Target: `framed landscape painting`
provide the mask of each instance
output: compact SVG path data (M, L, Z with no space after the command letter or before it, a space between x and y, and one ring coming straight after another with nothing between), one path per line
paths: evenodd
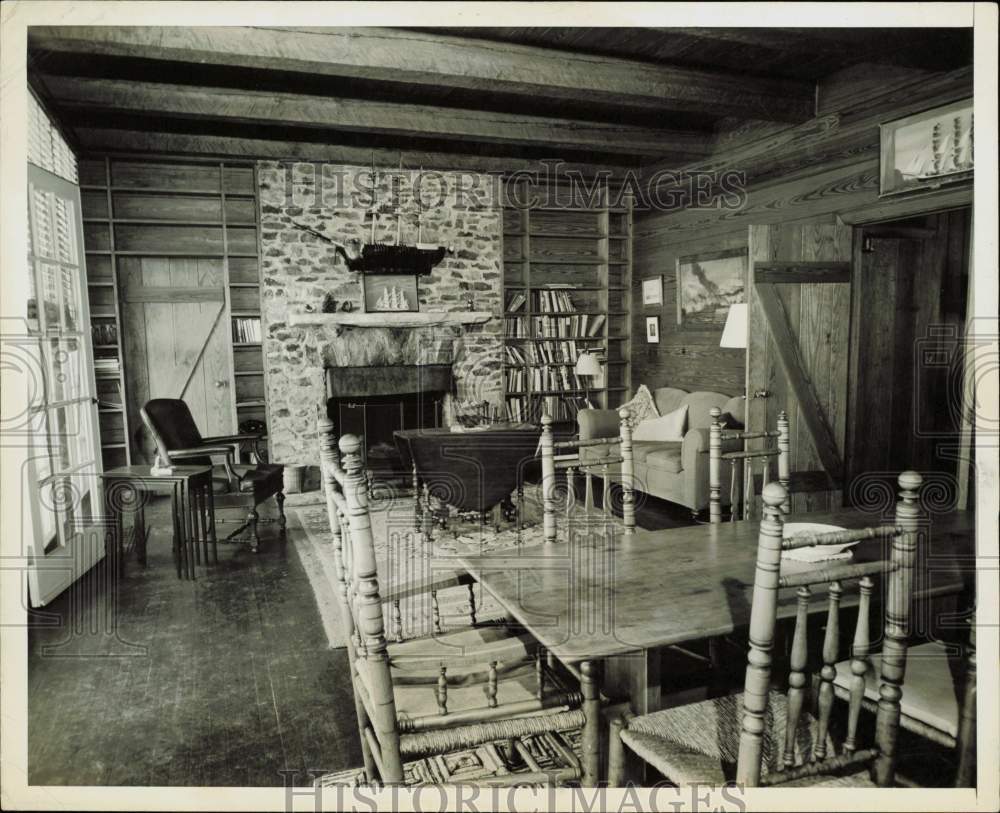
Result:
M677 321L679 325L712 327L724 325L730 305L744 302L748 262L747 248L739 248L679 257L677 261Z

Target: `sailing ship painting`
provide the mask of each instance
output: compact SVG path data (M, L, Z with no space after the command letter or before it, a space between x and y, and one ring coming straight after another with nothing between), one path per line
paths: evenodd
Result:
M366 312L411 312L420 310L417 291L417 277L413 275L387 274L365 274L364 279L365 305Z
M974 125L972 99L905 118L882 126L882 195L964 180L972 177L974 166Z

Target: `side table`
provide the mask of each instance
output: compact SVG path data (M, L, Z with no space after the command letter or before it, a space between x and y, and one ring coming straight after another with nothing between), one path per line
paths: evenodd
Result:
M105 512L115 539L107 552L109 563L118 577L124 577L125 552L122 517L123 509L134 507L138 524L135 537L138 561L145 566L147 533L145 525L144 500L137 495L155 493L170 493L173 527L173 552L178 578L195 579L195 563L201 564L202 556L207 565L209 554L208 542L212 543L213 562L218 563L212 484L212 468L208 466L174 466L170 474L152 475L150 466L122 466L103 472Z

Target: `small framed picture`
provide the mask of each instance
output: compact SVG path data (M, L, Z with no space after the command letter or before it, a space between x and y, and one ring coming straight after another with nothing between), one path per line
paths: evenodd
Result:
M416 275L396 274L366 274L363 279L365 312L369 313L382 312L412 312L419 311L419 302Z
M648 278L642 280L642 302L643 306L661 305L663 300L663 278L661 274L654 277Z
M659 316L648 316L646 319L646 329L647 343L659 343L659 338L660 334L659 327Z

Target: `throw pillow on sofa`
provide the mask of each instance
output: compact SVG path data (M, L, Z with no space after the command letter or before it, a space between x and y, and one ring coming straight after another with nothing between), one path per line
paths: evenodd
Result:
M688 406L685 405L665 415L643 421L636 426L632 438L637 441L683 442L687 424Z
M646 385L640 385L638 388L634 397L620 408L628 408L630 412L629 424L633 429L640 423L647 420L659 417L652 394Z

